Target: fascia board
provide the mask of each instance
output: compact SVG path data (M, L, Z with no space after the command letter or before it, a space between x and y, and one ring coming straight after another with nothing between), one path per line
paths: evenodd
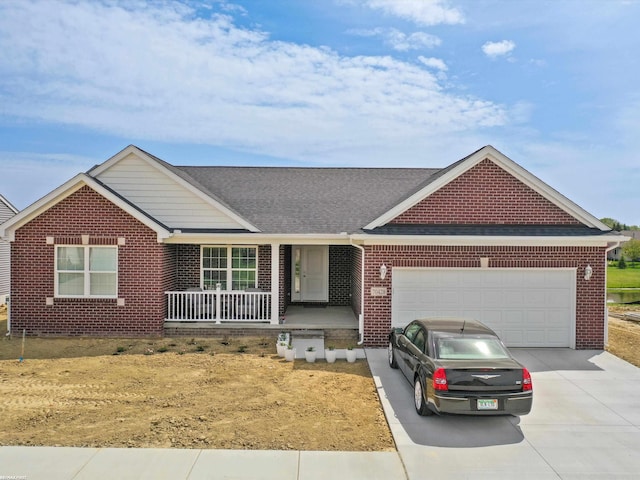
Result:
M418 203L482 161L488 159L495 163L558 207L586 225L606 232L611 229L573 202L539 179L512 160L491 146L486 146L476 152L460 164L416 193L406 199L390 210L367 225L363 229L370 230L383 225Z
M176 244L248 244L317 245L350 245L350 236L347 234L298 234L290 235L282 234L226 233L222 234L210 233L184 233L173 231L171 236L165 239L163 243Z
M593 236L574 236L570 237L564 236L538 237L516 236L440 236L380 235L353 235L352 238L356 243L364 245L424 245L467 246L586 246L606 247L611 244L623 241L627 237L605 235Z
M53 206L79 190L86 185L136 219L157 233L159 242L169 236L170 232L137 210L94 180L90 175L80 173L33 204L20 212L0 226L0 237L7 239L9 241L15 241L15 231L22 226L40 215Z
M133 145L130 145L114 156L102 164L92 169L89 173L93 176L97 177L130 154L134 154L152 167L159 171L213 207L221 211L239 224L244 228L252 232L259 232L259 229L235 212L206 193L196 187L179 176L151 157L145 152Z

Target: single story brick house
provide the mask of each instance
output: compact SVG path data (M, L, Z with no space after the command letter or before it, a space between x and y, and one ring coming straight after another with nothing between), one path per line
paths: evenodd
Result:
M385 346L390 328L424 316L471 316L491 325L509 346L603 348L606 340L606 256L625 238L489 145L445 168L370 168L192 167L171 165L132 145L103 163L76 176L0 226L0 235L12 244L11 330L36 335L156 336L166 334L168 325L208 327L261 325L275 329L283 328L282 317L299 306L327 305L349 309L363 344L370 346Z

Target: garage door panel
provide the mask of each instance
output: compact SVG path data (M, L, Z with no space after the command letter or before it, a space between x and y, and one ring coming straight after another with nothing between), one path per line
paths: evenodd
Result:
M479 305L484 301L482 292L478 289L471 290L466 288L461 291L463 298L463 303L468 305L471 304L475 304Z
M393 270L392 322L394 326L403 326L416 318L439 316L476 318L494 329L508 346L571 347L575 325L575 270L531 269L406 269L398 268Z
M541 290L529 289L523 299L523 303L528 307L532 307L544 305L547 303L547 291Z

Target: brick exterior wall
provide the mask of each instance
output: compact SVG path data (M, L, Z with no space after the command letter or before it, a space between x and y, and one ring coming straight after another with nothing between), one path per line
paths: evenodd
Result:
M11 319L13 332L21 332L24 328L29 335L48 335L139 336L162 335L166 304L164 292L175 287L175 271L169 267L175 263L176 249L172 246L158 243L156 233L89 188L83 187L16 231L16 237L11 246L12 276L12 304ZM46 305L46 298L54 296L54 255L55 245L47 244L46 237L54 237L56 244L82 244L82 235L89 235L89 245L116 245L119 238L125 238L125 245L118 246L118 297L125 300L124 306L118 306L116 299L55 299L53 305Z
M175 267L177 281L176 284L176 291L184 291L190 288L200 287L201 263L201 245L178 244L176 247L176 258Z
M345 246L331 245L329 248L329 305L334 306L347 306L351 305L351 274L352 260L351 256L352 246Z
M480 268L480 257L488 257L490 261L490 268L575 268L581 273L588 264L593 268L593 275L589 281L585 281L581 275L577 274L576 295L576 349L604 349L605 297L605 247L522 247L436 246L367 246L365 253L365 283L364 287L365 301L365 344L371 346L382 346L386 343L391 326L391 307L393 267L425 267ZM386 287L389 295L382 297L371 297L370 292L371 287ZM389 269L385 280L379 279L379 267L384 262Z
M489 160L484 160L420 202L393 219L390 223L399 224L488 224L533 225L580 225L578 221Z

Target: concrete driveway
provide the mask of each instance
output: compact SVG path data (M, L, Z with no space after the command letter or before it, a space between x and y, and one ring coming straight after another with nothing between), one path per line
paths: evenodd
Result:
M410 480L429 479L537 479L640 478L640 370L604 351L578 351L567 349L510 349L532 374L534 385L534 405L530 415L519 417L417 416L413 406L413 390L400 371L389 369L384 349L368 349L366 353L400 455Z

